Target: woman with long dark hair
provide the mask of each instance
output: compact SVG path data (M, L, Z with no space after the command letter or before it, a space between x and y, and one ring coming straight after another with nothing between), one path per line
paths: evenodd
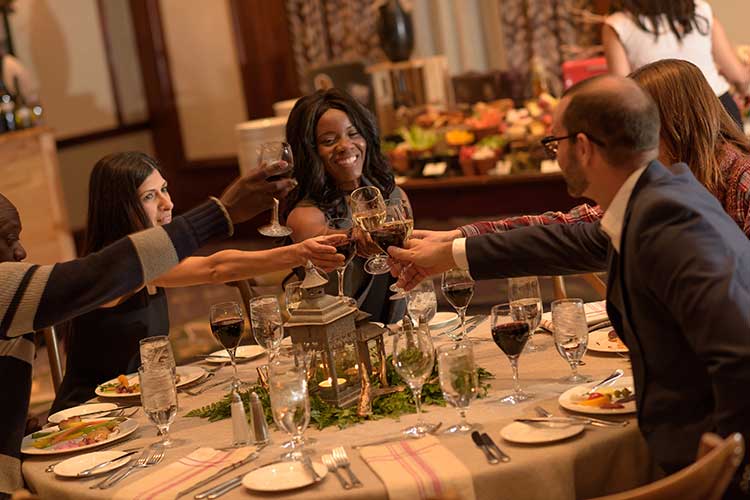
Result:
M739 110L729 91L729 83L733 83L740 94L746 95L750 84L750 70L739 62L719 20L714 16L710 5L703 0L620 0L614 3L618 6L618 11L608 16L602 29L602 38L610 73L624 76L651 62L669 58L687 60L698 66L716 95L740 127L742 123Z
M378 187L385 199L402 199L408 201L404 192L395 185L394 174L380 150L380 140L374 118L366 108L345 92L333 88L316 92L298 100L291 112L287 123L286 136L295 157L294 175L300 185L288 196L284 211L287 216L287 225L293 229L292 240L297 241L325 233L328 219L352 216L346 197L355 189L367 185ZM372 276L364 273L364 258L356 257L349 266L345 282L345 289L358 303L360 308L371 314L374 320L386 323L398 320L405 310L403 301L389 301L388 285L394 281L388 274ZM335 281L331 279L331 292Z
M169 322L165 288L242 280L260 274L303 265L309 260L326 269L333 269L343 261L332 244L341 238L333 236L311 239L289 246L257 251L224 250L205 257L189 257L175 267L132 294L118 299L72 320L68 337L66 371L52 408L55 412L93 398L96 385L119 375L136 371L139 363L139 341L146 337L169 334ZM134 151L108 155L97 162L90 177L87 232L84 253L94 253L122 237L147 228L171 222L173 204L158 162L145 154Z

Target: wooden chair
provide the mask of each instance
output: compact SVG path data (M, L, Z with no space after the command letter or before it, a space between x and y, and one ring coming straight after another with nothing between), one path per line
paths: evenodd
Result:
M744 455L744 441L740 433L735 433L724 439L715 434L707 433L702 436L697 458L695 463L676 473L650 484L624 492L597 498L593 500L662 500L669 499L692 500L719 500L723 495Z
M56 394L62 380L63 376L62 362L60 353L59 344L56 331L54 326L52 326L42 330L47 350L52 380L53 389Z
M600 295L602 299L606 298L606 284L599 276L593 273L579 275L583 279ZM555 300L567 298L568 296L563 276L553 276L551 277L553 284L553 292Z

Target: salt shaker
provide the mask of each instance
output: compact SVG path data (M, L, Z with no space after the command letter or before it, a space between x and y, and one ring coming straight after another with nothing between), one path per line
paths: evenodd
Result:
M231 414L233 429L233 446L238 447L245 446L252 443L252 441L243 402L237 391L232 392Z
M262 404L256 392L252 392L250 395L250 406L251 420L255 439L254 444L257 445L263 445L270 442L269 432Z

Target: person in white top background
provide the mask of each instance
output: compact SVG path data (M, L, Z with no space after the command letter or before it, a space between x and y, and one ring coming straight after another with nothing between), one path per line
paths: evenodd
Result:
M686 60L698 66L730 115L741 125L742 121L739 110L729 91L731 83L740 95L746 98L750 84L750 69L739 61L720 21L714 17L711 6L703 0L618 0L613 2L618 10L607 17L602 29L602 40L610 73L624 77L639 67L658 60L670 58Z

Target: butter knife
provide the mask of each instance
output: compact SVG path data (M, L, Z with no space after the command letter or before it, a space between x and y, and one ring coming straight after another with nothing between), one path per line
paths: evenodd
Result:
M508 462L511 460L510 457L501 450L487 433L482 433L481 436L482 440L485 444L487 446L496 454L500 461L504 462Z
M480 316L482 317L477 316L475 322L469 326L466 327L466 332L465 332L467 335L475 329L482 323L487 319L487 316Z
M199 489L212 482L218 478L258 458L258 452L253 452L245 458L229 465L221 469L214 474L190 487L180 491L175 498L178 498Z
M499 458L493 455L488 446L484 441L478 431L472 431L471 437L474 442L484 453L488 463L494 465L499 464Z
M313 466L312 462L309 456L302 455L302 463L306 469L310 472L314 482L321 482L322 478L315 470Z
M132 455L141 451L140 449L136 449L123 454L118 457L111 459L84 470L78 473L76 477L82 478L90 476L94 472L104 467L120 460L125 457Z
M475 316L465 321L465 325L468 333L468 328L476 322L480 322L487 317L485 316ZM437 334L436 336L441 336L449 334L461 328L460 320L458 324L444 331Z

